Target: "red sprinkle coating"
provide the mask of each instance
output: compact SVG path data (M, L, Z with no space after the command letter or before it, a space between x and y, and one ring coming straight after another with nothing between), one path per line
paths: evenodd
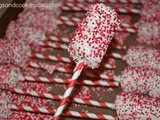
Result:
M155 49L148 48L143 46L138 45L136 46L130 46L130 48L128 50L126 57L126 62L131 66L136 67L145 66L156 69L160 69L160 51Z
M79 24L71 43L70 42L69 48L69 52L75 61L76 62L80 61L80 60L84 61L87 65L89 67L94 68L98 67L102 60L103 56L106 52L109 44L114 35L114 31L117 30L120 25L120 21L117 14L114 10L109 7L108 7L103 4L96 4L92 5L86 14L86 18L83 19L80 24Z
M134 67L136 68L128 66L122 73L122 74L120 78L121 88L122 86L123 91L128 92L139 92L145 94L147 94L153 97L156 97L160 98L160 71L158 70L153 69L148 67Z
M144 97L143 95L132 93L127 93L123 92L116 96L115 105L116 103L116 111L119 119L122 120L159 120L160 118L160 100L150 97Z

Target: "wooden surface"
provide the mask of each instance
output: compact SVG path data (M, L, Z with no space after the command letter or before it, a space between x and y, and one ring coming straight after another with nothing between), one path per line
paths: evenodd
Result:
M8 7L10 8L1 8L0 11L0 37L2 37L6 34L5 33L7 26L11 20L15 20L17 17L19 12L22 11L22 8L14 8ZM10 4L13 3L11 4L16 3L24 3L25 0L0 0L0 4Z
M0 0L0 4L10 4L15 0ZM0 18L1 18L7 9L8 8L1 8L0 11Z

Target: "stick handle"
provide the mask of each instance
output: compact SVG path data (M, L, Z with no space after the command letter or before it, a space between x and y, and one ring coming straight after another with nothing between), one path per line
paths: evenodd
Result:
M64 3L63 4L61 7L62 10L69 11L87 11L89 7L89 5L87 4L73 3L66 3L68 2ZM136 9L132 9L134 8L130 9L119 8L115 8L115 11L121 13L130 13L139 14L140 12L140 10Z
M34 82L32 81L37 82L41 82L54 83L58 83L65 84L69 83L69 79L62 78L58 78L46 77L36 77L30 76L26 76L24 77L26 81L29 81ZM116 82L105 81L99 80L93 80L95 81L89 80L83 80L79 81L80 84L94 86L104 86L104 87L106 86L115 87L120 85ZM114 78L116 78L115 76Z
M27 55L33 58L35 58L47 60L51 60L59 62L64 62L70 64L71 64L71 60L72 61L70 58L58 56L53 55L49 55L38 53L32 53L34 52L30 53ZM114 69L116 67L115 63L113 64L108 63L108 61L107 61L103 64L104 68ZM63 67L65 68L61 67L63 66L60 67L57 66L55 70L61 72L69 72L72 71L68 68ZM28 62L28 66L34 67L37 68L42 68L40 65L34 62L30 62L29 64ZM113 62L113 59L112 60Z
M68 46L64 44L60 43L50 42L46 41L48 42L39 42L39 45L45 47L51 47L57 49L67 50L68 48Z
M61 62L71 63L72 62L70 58L64 57L59 56L51 55L44 54L31 52L32 53L28 53L28 56L33 58L37 58L47 60L51 60Z
M67 104L67 102L72 92L76 82L82 71L84 66L84 62L79 62L76 66L74 70L74 73L67 88L67 89L64 94L60 103L59 102L59 107L57 109L55 114L53 118L53 120L59 120L60 116L65 108Z
M113 43L111 43L111 47L112 46L117 49L122 50L126 50L126 46L124 45L120 45Z
M107 119L112 120L116 120L119 118L116 116L109 115L103 114L99 114L82 112L72 111L69 110L65 112L64 115L75 117L86 118L101 120L105 120ZM10 105L10 109L20 111L24 111L38 113L53 114L55 113L55 109L51 108L41 107L37 107L33 106L35 107L20 105L10 104L9 107Z
M44 98L49 99L56 100L60 100L62 99L62 95L47 93L41 92L31 91L23 89L24 90L20 89L11 87L9 89L10 92L19 94L28 95L36 97ZM101 102L93 100L85 100L78 98L74 97L76 98L73 98L72 102L75 103L87 105L98 106L98 107L107 108L115 109L115 105L112 103L105 102Z
M113 3L140 3L139 0L63 0L66 2L73 2L77 3L79 2L86 3L84 2L92 3L98 2L102 2L106 3L104 2Z
M126 55L117 53L111 53L113 52L109 53L109 56L115 58L120 59L125 61L126 59Z
M69 67L52 64L49 64L45 63L47 66L54 67L54 70L52 71L55 71L67 73L72 73L72 69ZM42 69L46 70L48 68L46 68L42 66L43 64L44 63L30 62L28 64L29 68L30 67Z
M135 33L139 32L138 31L137 29L129 28L122 27L120 28L116 31L122 32Z

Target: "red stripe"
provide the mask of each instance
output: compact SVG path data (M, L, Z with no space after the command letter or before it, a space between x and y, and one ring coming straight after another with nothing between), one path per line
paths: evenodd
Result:
M47 40L51 40L50 36L46 35L45 36L46 41Z
M58 19L64 24L66 24L66 22L61 18Z
M113 82L109 82L107 83L111 86L115 86L117 85Z
M68 73L72 73L72 70L68 68L65 68L65 71Z
M82 70L84 66L84 62L80 62L82 63L79 63L75 69L75 71L77 71Z
M94 81L94 84L97 85L101 85L98 81Z
M46 98L43 93L37 93L39 97Z
M67 105L66 104L69 98L69 96L64 98L63 98L60 103L59 106Z
M63 39L62 38L57 36L57 40L61 42L63 42Z
M43 55L44 58L50 60L49 56L47 55Z
M63 61L62 58L63 57L57 56L56 55L56 59L59 61Z
M120 1L121 0L117 0L115 1L119 3Z
M88 100L83 100L84 103L87 104L91 105L91 102Z
M114 76L112 75L107 75L110 80L114 80Z
M56 47L60 49L62 48L61 45L62 44L55 43Z
M100 105L104 107L109 107L103 102L99 102Z
M88 113L83 112L79 112L79 114L83 117L87 118L90 117L86 114Z
M31 57L37 57L36 54L37 53L31 53Z
M96 114L96 116L100 119L107 119L101 114Z
M15 92L14 88L11 87L11 88L8 89L12 92Z
M36 81L40 81L42 80L38 77L33 77L33 79L35 79Z
M44 46L48 47L51 46L47 43L49 42L43 42Z
M45 109L51 114L54 114L55 112L55 110L50 108Z
M69 21L73 23L74 26L75 24L75 27L78 23L74 20L71 18L69 18Z
M52 94L53 98L58 100L62 99L57 95Z
M54 83L55 81L55 79L53 78L47 78L49 81Z
M69 83L69 80L68 79L64 79L62 80L66 83Z
M18 110L25 111L25 109L20 105L14 105L16 106Z
M37 108L39 107L32 107L32 108L34 111L35 112L39 113L41 111Z

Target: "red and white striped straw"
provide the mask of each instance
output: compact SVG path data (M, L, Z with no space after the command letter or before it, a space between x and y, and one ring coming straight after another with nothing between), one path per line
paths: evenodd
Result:
M39 82L55 83L61 83L66 84L70 82L69 79L61 78L46 77L41 77L37 76L39 77L28 76L24 76L24 78L26 81ZM85 79L83 80L78 81L78 83L86 85L97 86L103 86L103 87L107 86L114 87L119 86L119 83L117 82L113 82L101 80L93 80L95 81Z
M69 111L65 111L64 115L75 117L86 118L94 119L103 120L109 119L110 120L115 120L119 118L116 116L109 115L103 114L88 113L86 112L80 112L68 110ZM9 107L10 105L10 109L20 111L25 111L37 113L53 114L55 113L55 109L51 108L41 107L37 107L33 106L35 107L20 105L10 104Z
M81 21L81 18L73 17L68 16L70 17L67 16L58 16L57 19L58 19L57 23L60 25L66 25L73 26L77 26L80 21ZM122 23L121 22L121 26L125 28L128 28L137 29L137 28L134 24Z
M126 56L118 53L110 53L109 56L112 57L124 60L125 58L124 57ZM59 49L57 48L59 48L67 50L68 48L68 46L66 45L62 45L61 47L61 44L53 43L51 43L52 44L52 47ZM51 45L49 45L50 43L49 41L49 43L47 42L43 43L39 43L44 46L51 46ZM123 47L125 46L116 46L122 48ZM123 48L123 49L124 49L125 48Z
M66 25L73 26L77 26L78 24L81 20L80 18L74 17L62 16L58 16L57 19L57 24L60 25Z
M101 73L97 75L95 72L91 72L85 71L85 74L88 76L92 77L96 77L97 79L97 77L103 79L111 80L115 80L115 81L119 80L119 77L114 75L115 74L109 74L109 75L105 73Z
M56 66L54 67L54 71L58 71L58 72L64 72L64 73L72 73L73 71L70 67L64 67L64 66L61 66L60 65L58 66L58 65L54 65L54 64L47 64L48 66ZM41 66L40 63L37 63L37 62L30 62L28 64L29 67L33 67L33 68L40 68L41 69L42 68L43 69ZM45 63L46 64L46 63Z
M43 54L39 53L32 53L34 52L30 53L29 54L28 53L29 57L41 59L47 60L51 60L60 62L71 63L72 61L70 58L58 56L52 55ZM106 68L109 68L114 69L115 67L115 65L107 63L106 62L103 66ZM31 63L30 65L32 65ZM35 64L34 66L36 66Z
M71 40L71 38L66 36L67 37L61 37L52 35L48 36L50 35L46 35L44 38L45 40L49 40L55 42L60 42L69 43ZM54 45L48 45L46 44L51 44L46 42L45 41L46 47L47 46L55 48L58 44L58 48L60 48L60 47L64 49L65 47L65 50L67 46L64 44L59 43ZM111 46L117 49L121 49L122 50L126 49L126 46L124 45L119 45L111 43ZM44 43L42 44L44 47L45 45L43 45ZM50 43L53 44L55 43ZM64 47L61 47L62 46Z
M44 54L31 52L32 53L27 54L29 55L29 57L42 59L49 60L51 60L61 62L71 63L72 62L70 58L64 57L59 56L51 55Z
M135 33L139 32L138 31L137 29L129 28L122 27L120 28L116 31L122 32Z
M87 11L89 9L89 5L87 4L73 3L66 3L68 2L64 3L63 4L61 7L62 10L69 11ZM116 12L123 13L130 13L139 14L140 12L140 10L136 9L129 9L119 8L115 8Z
M59 102L59 107L57 109L55 114L53 118L53 120L59 120L60 116L65 108L67 104L67 102L74 88L75 84L83 69L85 65L84 62L80 61L79 64L78 62L74 70L74 73L67 88L67 89L64 94L60 103Z
M139 0L64 0L64 2L75 2L76 3L81 2L86 3L86 2L90 3L101 2L116 3L140 3Z
M109 52L109 56L115 58L123 60L126 60L126 55L124 54L115 53L111 52L110 54Z
M23 89L24 90L20 89L11 87L9 89L10 92L15 93L26 95L28 95L36 97L45 98L55 100L60 100L62 99L62 95L47 93L38 92L34 91L31 91ZM78 98L75 97L71 102L81 104L96 106L104 108L108 108L115 109L115 105L112 103L105 102L101 102L93 100L85 100Z
M72 38L68 36L64 37L51 35L46 35L45 34L44 39L49 40L56 42L61 42L70 43L70 42Z
M45 47L51 47L57 49L67 50L68 49L68 45L60 43L51 42L45 41L47 42L39 42L39 45Z
M69 67L60 66L52 64L46 64L49 66L55 66L54 69L54 71L62 72L66 73L70 73L69 74L73 72L73 70ZM38 69L43 69L38 63L34 62L29 62L28 65L29 67L40 68ZM114 69L115 68L115 64L112 65L111 63L109 64L110 63L102 65L104 66L104 68Z
M124 45L120 45L112 43L111 44L112 46L117 49L122 50L126 50L126 46Z

